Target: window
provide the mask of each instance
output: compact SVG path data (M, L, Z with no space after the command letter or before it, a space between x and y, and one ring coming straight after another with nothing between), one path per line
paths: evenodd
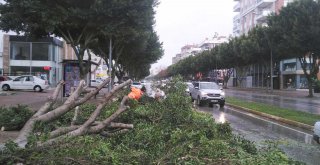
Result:
M203 89L219 89L218 85L217 85L214 83L200 83L200 88Z
M15 60L30 60L30 44L28 43L18 43L12 42L11 45L11 50L10 59Z
M30 74L30 67L18 66L12 66L10 67L11 71L11 74L14 75L23 75Z
M49 61L51 56L51 52L49 46L49 44L47 43L33 43L32 46L32 60L45 61Z
M284 71L295 71L296 69L296 63L295 62L293 63L285 63L284 66Z
M25 77L23 76L21 77L19 77L13 80L14 81L24 81Z
M34 80L33 76L27 76L26 79L26 81L32 81L30 82L34 81Z

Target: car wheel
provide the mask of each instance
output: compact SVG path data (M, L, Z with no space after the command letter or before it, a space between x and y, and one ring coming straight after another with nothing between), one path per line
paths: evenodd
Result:
M203 103L202 102L200 99L200 97L198 97L197 100L197 104L198 106L202 106Z
M39 86L35 86L34 89L36 92L41 92L42 90L43 89Z
M2 90L5 91L6 91L10 90L10 86L6 84L2 86Z
M221 103L219 104L221 109L222 108L223 108L225 104L226 103Z

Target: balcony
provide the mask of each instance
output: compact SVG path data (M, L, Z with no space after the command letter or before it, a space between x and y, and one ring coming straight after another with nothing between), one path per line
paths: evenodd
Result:
M233 17L233 22L236 23L240 22L240 14L238 14Z
M241 29L240 30L240 25L235 25L234 24L233 29L234 34L235 32L240 33Z
M264 22L266 20L267 16L271 14L273 12L270 10L264 10L262 11L257 13L255 17L256 22Z
M233 7L233 11L236 12L240 12L240 3L238 3Z
M259 8L264 8L274 3L276 1L274 0L256 0L256 7Z

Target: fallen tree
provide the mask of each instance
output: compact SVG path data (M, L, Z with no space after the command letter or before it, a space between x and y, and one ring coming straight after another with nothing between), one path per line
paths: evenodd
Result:
M110 135L115 132L110 133L106 132L106 128L119 128L118 131L123 132L133 128L133 124L114 123L113 121L124 111L129 108L125 104L129 97L124 96L117 110L112 115L101 121L97 121L98 117L106 105L112 102L112 98L123 88L128 85L133 81L128 80L123 83L115 87L109 92L105 93L102 100L99 103L96 108L85 122L78 125L74 122L78 115L79 110L75 110L74 118L68 127L60 127L53 130L49 133L48 141L42 142L37 142L37 146L41 147L55 143L60 141L67 137L72 137L79 136L87 134L97 134ZM63 104L56 106L55 105L60 92L63 86L64 82L62 81L58 84L53 94L43 106L29 119L21 130L19 135L14 141L19 147L24 148L28 142L28 137L34 133L34 129L35 125L39 122L49 123L61 117L67 113L75 109L79 106L85 103L90 99L99 93L99 91L110 81L107 79L95 89L90 91L84 80L81 80L78 86L70 96L66 100Z

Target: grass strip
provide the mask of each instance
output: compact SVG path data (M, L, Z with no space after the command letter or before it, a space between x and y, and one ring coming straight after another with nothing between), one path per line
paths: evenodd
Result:
M277 106L269 105L267 104L254 102L250 101L246 101L232 97L227 97L226 101L231 104L251 109L260 112L276 116L295 121L299 122L313 126L315 122L320 120L320 115L304 112L298 111L293 109L281 108Z

